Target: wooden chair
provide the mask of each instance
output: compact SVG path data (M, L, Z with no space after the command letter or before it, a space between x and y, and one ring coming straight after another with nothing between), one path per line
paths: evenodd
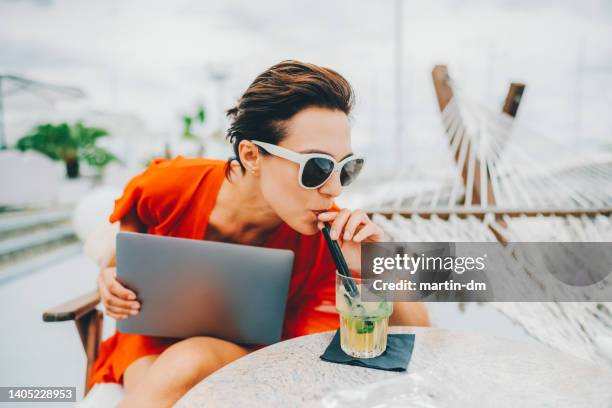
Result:
M43 312L43 321L48 322L74 321L86 355L86 362L84 396L88 394L90 390L87 383L95 361L99 354L102 335L103 312L96 308L101 300L97 289L82 295ZM109 224L107 220L107 214L103 214L103 220L87 236L83 250L85 254L94 260L99 265L114 265L114 249L115 236L119 229L119 223ZM118 193L110 190L97 193L95 202L90 201L88 207L80 206L76 211L75 218L86 218L78 214L79 210L88 215L99 212L97 206L105 202L111 202Z
M84 397L90 390L87 383L94 363L98 355L101 341L102 333L103 313L95 307L100 303L100 299L97 289L76 298L44 311L43 316L43 321L48 322L73 321L75 322L86 356L86 371Z

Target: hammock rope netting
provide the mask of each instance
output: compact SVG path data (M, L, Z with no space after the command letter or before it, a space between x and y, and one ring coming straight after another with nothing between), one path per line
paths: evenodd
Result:
M429 182L413 176L414 165L403 164L391 179L370 184L364 188L350 192L348 200L352 206L364 208L385 231L389 241L400 242L578 242L612 242L612 152L569 148L542 134L503 112L495 112L468 98L457 84L452 83L453 95L441 111L445 137L439 137L440 149L448 150L447 163L427 162L422 166L448 167L448 174ZM492 306L523 327L528 334L549 346L595 362L612 365L612 302L595 302L586 299L580 302L490 302ZM505 259L504 285L531 285L522 289L533 291L543 276L549 275L545 265L522 262L527 256L511 245L506 245L500 255ZM555 283L548 281L541 290L562 293L563 287L550 287Z

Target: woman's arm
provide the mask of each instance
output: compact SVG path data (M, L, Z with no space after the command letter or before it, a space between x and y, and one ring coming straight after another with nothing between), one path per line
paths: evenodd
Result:
M107 265L101 269L97 280L99 293L107 314L116 319L123 319L138 313L140 306L139 302L135 300L137 295L132 291L124 287L116 278L116 258L114 254ZM140 220L137 215L135 206L120 220L120 230L132 232L146 232L146 227Z
M389 325L412 326L431 326L431 324L426 306L424 302L394 302L393 308L393 312L389 320Z
M385 235L382 228L369 219L365 211L361 210L350 210L345 208L338 212L327 212L319 214L319 228L323 228L323 222L327 221L331 222L332 231L331 238L338 240L348 265L351 271L361 272L361 242L382 242ZM426 326L431 325L426 306L423 302L394 302L394 309L389 321L391 325Z
M120 220L120 231L144 233L147 231L146 225L142 223L138 217L135 206ZM116 258L114 253L106 268L116 266Z

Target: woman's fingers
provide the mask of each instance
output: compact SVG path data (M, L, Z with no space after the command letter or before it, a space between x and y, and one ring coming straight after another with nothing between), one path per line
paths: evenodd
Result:
M122 285L115 279L110 283L109 290L114 296L123 299L132 301L137 298L133 291L129 290ZM134 301L133 303L139 303Z
M332 222L331 227L330 235L332 239L338 240L342 238L341 234L347 221L351 214L351 211L347 209L342 209L335 217Z
M379 226L369 219L366 212L360 209L352 211L344 209L339 212L331 212L321 213L319 216L318 228L322 230L324 221L333 221L331 228L332 230L330 234L331 238L338 240L340 244L344 241L351 240L355 242L361 242L365 240L372 241L382 241L384 238L384 231Z
M139 310L140 306L138 302L132 301L126 301L111 294L111 295L107 300L108 305L118 307L127 310L127 311L132 310Z
M107 314L112 317L118 319L124 319L138 314L140 310L132 309L127 309L122 307L114 306L111 304L105 305L105 309Z
M126 300L132 300L136 299L136 294L132 291L126 288L117 281L116 276L116 268L114 267L104 269L102 273L103 279L107 287L113 295L122 298Z
M126 318L131 315L134 315L138 313L140 305L137 301L127 301L118 297L111 293L107 284L104 280L104 275L99 278L99 289L101 298L107 314L115 319ZM116 282L113 278L111 285Z
M131 305L135 307L139 303L135 301L136 297L135 293L124 286L117 280L117 268L107 268L102 271L102 277L103 285L108 291L112 296L129 301L133 301Z
M110 306L106 308L106 310L107 314L112 317L116 319L124 319L130 316L132 314L126 312L122 309L111 306Z
M134 309L138 309L140 306L139 302L135 301L128 301L121 298L115 295L112 290L112 283L110 288L103 286L103 291L106 298L106 302L110 305L127 309L129 310Z
M97 280L100 296L107 315L117 320L125 319L130 316L138 314L140 307L140 303L136 300L136 294L132 291L126 288L116 279L116 267L110 267L102 270L99 275Z
M363 240L376 232L376 225L373 223L369 223L364 226L353 238L354 243L355 242L359 242L363 241Z
M344 229L343 239L348 240L352 239L355 233L357 228L362 224L367 223L369 220L366 213L359 208L351 213L349 218Z
M138 302L126 301L113 295L113 294L109 292L107 288L103 286L102 289L102 297L105 307L112 307L121 309L124 313L128 313L132 310L139 310L140 304L139 306Z
M340 224L338 222L338 217L341 217L341 223L343 218L350 214L350 210L343 209L342 211L338 212L327 212L319 214L319 220L318 225L319 229L323 229L324 222L329 222L333 221L330 225L330 238L333 240L337 240L339 245L342 246L341 233L342 231L338 229Z
M369 242L380 242L384 240L385 236L383 229L372 221L368 219L368 221L353 237L353 242L361 242L365 240Z

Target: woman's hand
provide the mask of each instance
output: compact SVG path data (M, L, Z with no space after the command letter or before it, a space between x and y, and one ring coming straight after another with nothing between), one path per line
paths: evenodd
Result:
M136 299L135 293L121 285L116 278L116 267L108 267L101 270L97 279L98 289L107 314L111 317L118 320L127 318L131 315L135 315L139 312L140 304Z
M322 230L324 221L330 222L331 228L330 235L332 239L337 240L350 270L361 273L361 242L380 242L384 240L384 230L369 219L365 211L359 209L355 210L343 209L339 212L327 212L319 214L318 228Z

